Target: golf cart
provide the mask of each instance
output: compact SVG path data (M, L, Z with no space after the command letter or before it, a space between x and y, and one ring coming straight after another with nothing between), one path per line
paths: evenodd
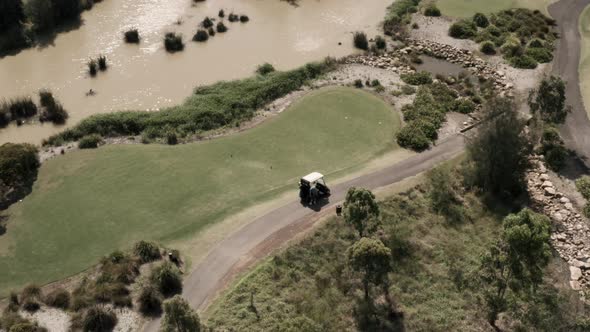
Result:
M313 205L317 203L318 199L330 196L330 190L326 184L321 173L313 172L305 176L300 179L299 184L300 191L299 195L301 199L301 202Z

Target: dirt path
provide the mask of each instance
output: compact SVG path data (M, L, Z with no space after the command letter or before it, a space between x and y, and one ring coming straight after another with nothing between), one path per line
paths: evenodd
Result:
M579 66L581 50L581 44L578 26L579 15L586 6L590 4L590 0L562 0L549 6L549 12L552 17L557 20L558 26L558 30L560 35L553 64L553 74L560 76L567 82L566 95L567 101L573 108L572 112L567 118L566 122L561 128L562 134L567 146L576 151L582 158L586 166L590 166L590 121L584 107L579 84Z
M291 228L296 229L310 219L314 220L332 209L337 203L342 201L348 188L354 186L367 188L372 190L398 182L408 177L413 176L431 168L435 165L459 154L464 149L464 140L462 135L454 135L427 151L378 171L352 179L331 188L333 193L328 202L325 202L321 209L313 210L302 206L296 198L296 191L292 201L264 215L259 217L226 238L215 246L207 256L190 274L184 281L183 297L187 299L193 308L203 310L211 299L227 285L235 275L236 270L241 270L244 261L249 261L248 257L252 255L258 255L257 250L267 241L271 241L277 247L292 237L292 232L281 232L285 237L279 240L274 235L281 230ZM151 320L145 326L143 331L156 332L159 326L159 320Z

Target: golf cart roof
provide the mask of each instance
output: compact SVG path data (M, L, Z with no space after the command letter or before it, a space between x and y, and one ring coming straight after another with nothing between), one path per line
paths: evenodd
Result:
M321 173L317 172L313 172L301 178L304 180L310 183L316 182L317 181L322 178L323 178L323 175Z

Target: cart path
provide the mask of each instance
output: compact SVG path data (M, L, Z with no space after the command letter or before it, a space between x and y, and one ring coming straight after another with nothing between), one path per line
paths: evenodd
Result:
M372 190L389 185L418 174L431 168L437 164L455 157L463 151L465 146L464 137L459 133L448 138L429 150L382 169L350 180L331 187L332 195L326 205L319 211L315 211L300 204L297 191L293 192L294 200L254 220L216 244L203 261L199 263L185 279L182 296L187 299L192 307L201 311L205 309L209 303L235 276L241 261L248 259L258 247L271 238L281 230L301 224L320 215L323 211L330 210L334 211L334 206L343 200L348 189L353 186L366 188ZM144 331L151 332L158 331L160 321L156 319L145 323ZM281 241L273 240L271 246L266 246L268 250L279 247L283 243L296 235L291 232Z
M575 151L580 155L587 166L590 166L590 121L584 106L580 88L579 73L579 67L581 52L581 37L579 31L579 18L581 13L586 6L590 4L590 0L562 0L553 4L548 7L549 12L552 17L557 20L559 34L560 34L553 64L553 74L561 77L567 83L566 92L567 103L572 106L572 113L568 115L565 123L561 128L562 135L567 146Z

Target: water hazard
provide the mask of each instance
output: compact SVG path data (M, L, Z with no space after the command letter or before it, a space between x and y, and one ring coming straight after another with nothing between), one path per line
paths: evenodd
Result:
M250 76L260 63L270 62L278 69L291 69L307 62L321 59L326 56L343 56L353 52L351 33L358 30L366 31L370 37L378 33L378 26L392 0L301 0L296 8L281 0L209 0L195 4L189 0L104 0L82 16L82 26L72 31L60 34L51 44L31 49L0 59L0 99L35 94L41 88L50 88L71 115L65 126L37 123L0 129L0 142L25 142L38 143L43 139L66 128L93 114L127 109L156 111L160 108L181 102L197 85ZM205 16L216 17L219 9L250 16L250 23L226 23L230 30L224 34L217 34L205 43L192 42L191 38ZM169 54L164 49L162 39L165 32L182 32L186 46L183 52ZM101 54L107 55L109 70L92 78L87 74L86 61ZM139 30L142 39L140 45L124 44L122 36L123 32L133 27ZM90 89L97 93L93 96L85 96Z

